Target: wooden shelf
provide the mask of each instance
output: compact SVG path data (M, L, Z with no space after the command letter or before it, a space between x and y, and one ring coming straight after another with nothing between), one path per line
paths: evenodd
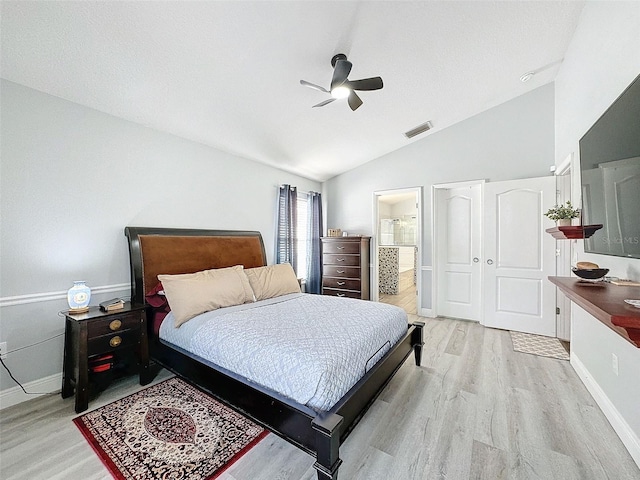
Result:
M624 302L624 299L640 299L640 287L615 285L605 282L590 283L567 277L557 277L553 276L548 279L557 286L567 297L635 346L640 348L640 310Z
M545 231L551 234L554 238L562 240L565 239L582 239L591 237L595 232L603 227L602 223L601 224L574 226L559 226L547 229Z

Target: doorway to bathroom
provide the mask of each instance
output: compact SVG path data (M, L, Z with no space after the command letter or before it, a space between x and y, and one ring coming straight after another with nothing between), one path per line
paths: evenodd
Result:
M374 197L375 222L374 231L374 259L373 291L378 301L399 306L409 314L417 314L419 310L420 275L419 275L421 235L421 188L409 188L405 189L375 192Z

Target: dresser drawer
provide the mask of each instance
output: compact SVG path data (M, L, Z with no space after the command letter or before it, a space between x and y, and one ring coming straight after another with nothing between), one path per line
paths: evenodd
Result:
M344 254L346 255L338 254L323 254L323 264L328 265L335 265L356 266L360 266L360 255L352 255Z
M338 242L327 242L323 243L323 253L334 253L339 254L343 253L354 254L359 254L361 249L360 242L350 242L346 241L342 242L336 241Z
M89 338L88 343L88 354L89 356L110 351L117 348L132 346L140 342L140 329L131 329L93 338Z
M361 297L361 292L357 291L342 290L329 288L323 288L323 295L328 295L333 296L353 298L360 299Z
M87 326L88 337L90 338L104 335L129 329L139 329L142 321L140 313L124 313L121 315L111 315L107 318L90 321Z
M360 279L352 279L329 277L323 277L323 288L333 288L349 290L360 291L361 284Z
M331 265L323 265L323 277L351 278L360 279L360 268L351 266Z

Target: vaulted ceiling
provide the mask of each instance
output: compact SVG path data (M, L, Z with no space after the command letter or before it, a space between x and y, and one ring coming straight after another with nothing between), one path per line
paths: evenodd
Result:
M67 2L2 1L2 78L138 123L321 181L430 135L426 133L409 141L403 133L429 120L435 132L554 80L579 19L583 1L401 1L339 1ZM384 89L360 94L364 104L352 112L344 99L316 109L311 107L329 97L325 93L299 85L301 78L328 88L332 76L331 57L344 52L353 65L349 79L382 76ZM535 72L528 82L519 81L525 72Z

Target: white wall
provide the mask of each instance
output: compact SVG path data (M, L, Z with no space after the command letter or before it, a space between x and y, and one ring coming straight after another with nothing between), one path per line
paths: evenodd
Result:
M0 341L7 341L9 351L59 335L64 331L64 319L56 313L66 308L65 293L74 280L85 280L97 293L91 304L128 292L129 274L127 244L123 231L126 225L257 230L262 233L269 261L273 259L277 186L283 183L295 184L302 190L321 191L319 183L130 122L3 80L0 85L2 158L0 184L1 188ZM6 362L18 379L27 382L60 374L62 364L62 336L39 345L9 354ZM15 386L3 370L0 375L0 391Z
M421 309L431 309L431 246L432 242L431 221L431 185L478 179L496 181L549 175L549 169L554 163L554 105L553 85L549 84L450 127L433 133L420 140L325 182L323 193L328 205L327 212L328 224L337 226L351 233L372 235L373 209L373 192L411 187L423 187L422 297Z
M410 199L404 200L394 204L391 207L391 214L393 218L399 218L405 215L413 215L417 214L416 201L415 197Z
M555 111L556 165L573 153L572 176L572 196L575 204L580 205L579 140L593 124L640 73L640 1L625 2L587 2L581 16L580 21L555 82L556 104ZM640 280L640 260L629 260L624 258L584 253L583 242L578 242L578 259L591 261L610 268L610 275Z
M555 111L556 164L560 164L569 155L573 154L572 177L572 195L575 203L579 204L580 183L579 172L579 140L640 72L640 1L626 2L587 2L555 83L556 106ZM588 379L606 396L606 401L599 403L612 422L616 423L615 417L627 426L627 431L620 435L640 465L640 385L638 381L638 364L640 360L640 349L631 348L627 342L584 312L580 318L572 318L572 350L586 370ZM611 269L610 275L640 280L640 260L584 253L583 241L577 241L577 260L589 260ZM612 353L619 357L620 376L616 376L611 369Z

